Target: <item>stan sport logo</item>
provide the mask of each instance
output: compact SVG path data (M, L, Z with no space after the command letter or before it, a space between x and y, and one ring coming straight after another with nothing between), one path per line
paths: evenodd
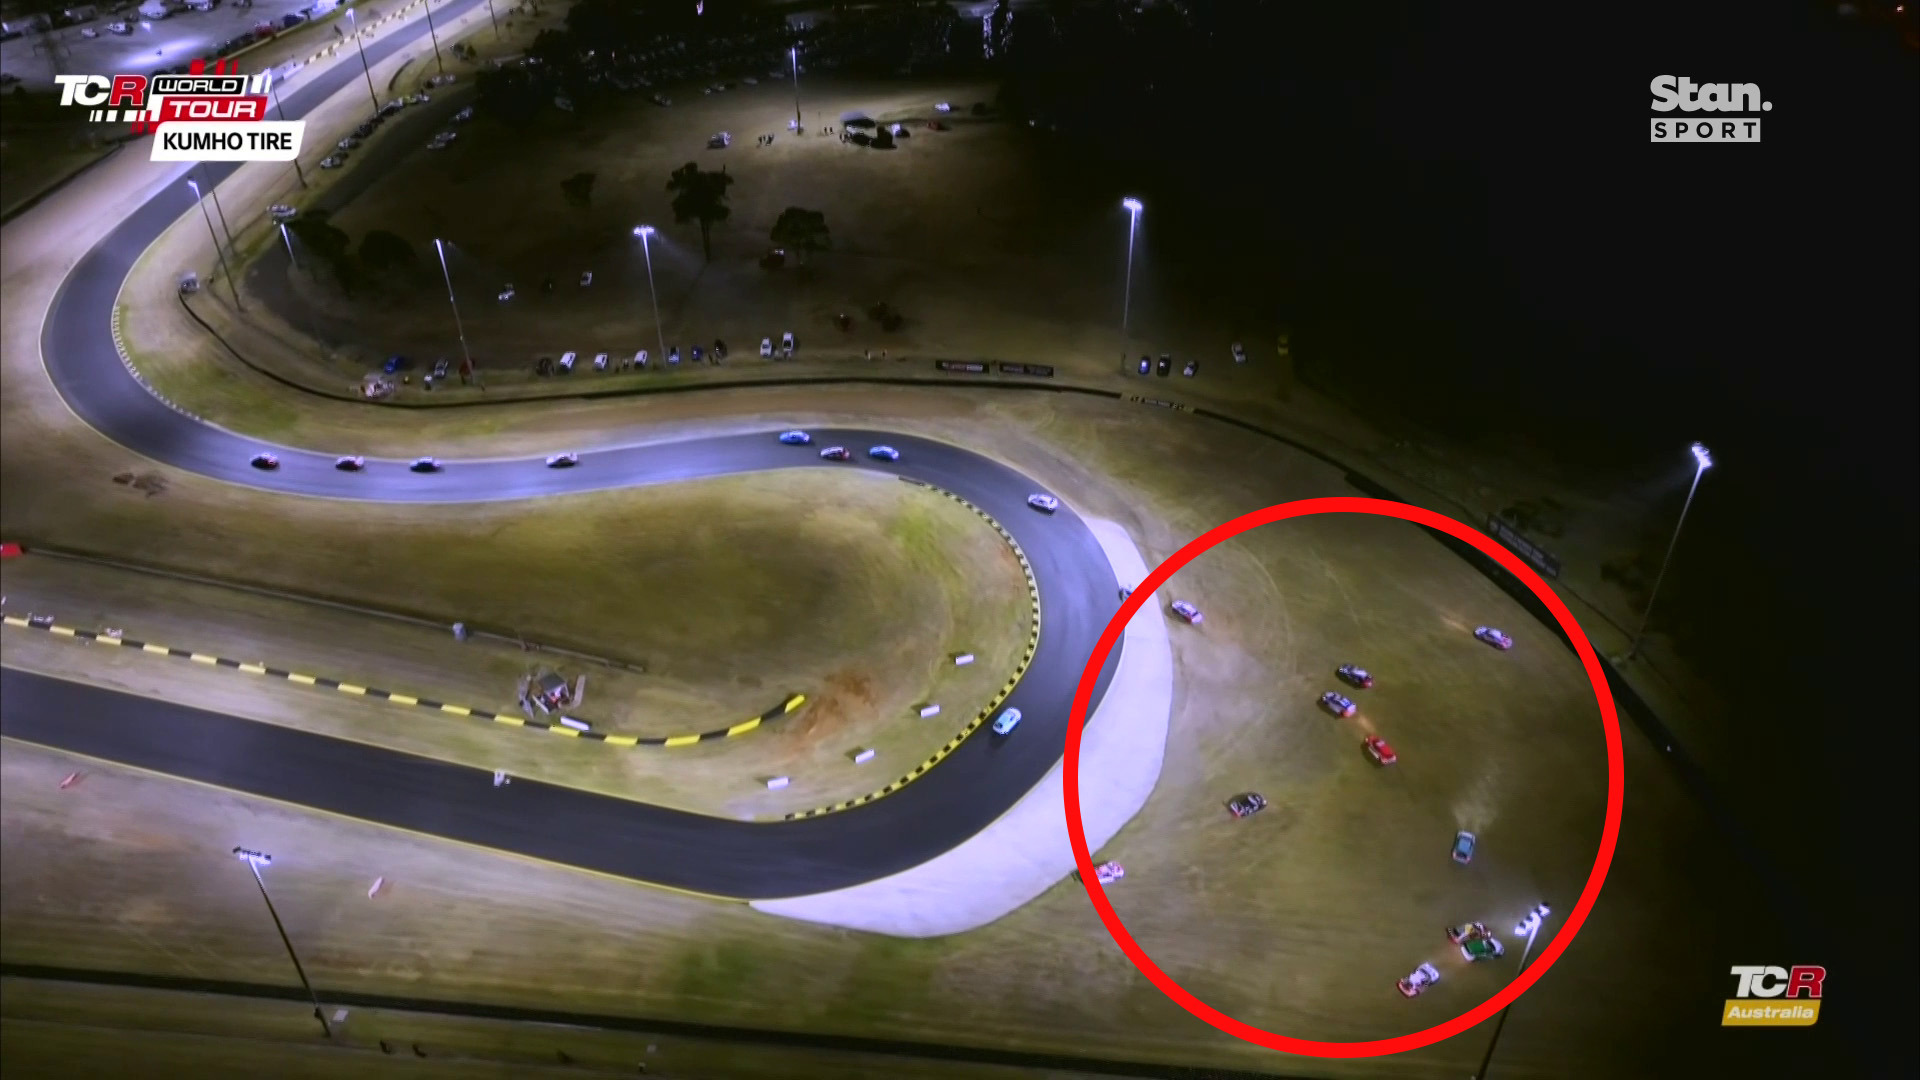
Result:
M1738 980L1734 998L1725 1001L1722 1026L1812 1026L1818 1019L1826 970L1823 966L1796 965L1787 970L1777 966L1732 966L1730 971Z
M88 108L90 121L98 123L130 122L135 135L153 133L153 161L291 161L298 155L305 121L272 121L266 120L271 73L241 74L235 62L194 60L186 73L56 76L62 106Z
M1761 139L1761 113L1771 111L1772 103L1762 99L1760 87L1753 83L1695 83L1691 78L1662 75L1651 80L1652 110L1659 114L1684 113L1707 113L1705 117L1655 115L1650 121L1652 143L1759 143Z

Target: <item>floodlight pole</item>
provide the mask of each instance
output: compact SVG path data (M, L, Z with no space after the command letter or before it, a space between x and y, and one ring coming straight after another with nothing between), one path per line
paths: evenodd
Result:
M795 134L805 134L802 126L798 80L797 47L790 47L790 58L792 66L792 77L795 99Z
M652 226L643 225L635 228L634 232L643 240L643 251L648 275L649 291L653 314L656 324L657 342L659 350L658 361L664 364L666 360L666 348L664 344L664 333L657 306L657 293L654 283L654 277L651 265L649 239L654 231Z
M442 241L436 237L435 242L448 292L450 305L456 325L456 331L462 348L465 364L470 373L473 367L470 353L459 314Z
M423 0L423 5L426 15L426 20L429 25L430 37L434 49L437 67L440 74L444 74L444 66L437 40L437 33L435 29L431 12L431 0Z
M1123 200L1123 207L1128 210L1130 215L1129 240L1123 300L1122 336L1125 340L1129 328L1131 276L1138 220L1144 205L1138 199L1129 197Z
M487 4L492 25L496 32L496 40L500 40L502 35L494 8L493 0L487 0Z
M285 223L281 222L278 227L284 243L289 254L290 265L297 268L297 260L291 242L290 234Z
M225 251L221 246L219 237L213 226L212 216L206 211L206 202L196 181L189 179L187 183L196 195L196 201L201 209L224 274L228 280L230 289L237 311L244 312L244 308L237 290L237 285L227 261Z
M1502 1009L1495 1026L1493 1034L1479 1068L1471 1076L1471 1080L1485 1080L1490 1064L1511 1005ZM1529 931L1526 946L1522 953L1516 973L1516 979L1523 970L1539 930L1541 924L1536 920Z
M357 28L357 21L354 10L349 8L346 14L355 31L354 36L363 65L363 71L375 112L379 112L380 104L371 77L369 64L365 55L363 38Z
M314 1007L314 1016L320 1024L324 1036L331 1039L332 1033L318 998L308 979L272 902L259 868L263 863L271 865L271 855L235 846L232 853L249 865L274 924L302 983L308 993Z
M1626 653L1621 656L1619 662L1624 663L1633 659L1637 654L1648 628L1654 603L1666 575L1690 506L1703 474L1713 464L1709 452L1701 443L1693 443L1691 449L1696 461L1696 471L1660 569L1648 600L1639 629L1634 636Z
M229 249L237 261L238 253L227 220L224 216L223 208L217 196L217 185L209 183L207 192L213 203L221 224L222 230L226 237Z
M282 101L278 90L277 81L269 78L269 89L272 96L281 121L286 122L286 118ZM297 155L291 160L301 186L304 190L308 186Z

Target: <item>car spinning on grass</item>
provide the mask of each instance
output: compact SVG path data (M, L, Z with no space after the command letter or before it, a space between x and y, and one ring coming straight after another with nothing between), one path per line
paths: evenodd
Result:
M1477 841L1475 834L1464 830L1457 833L1451 853L1453 860L1461 864L1468 864L1473 857Z
M1498 958L1504 955L1504 947L1500 941L1490 935L1472 937L1460 944L1461 955L1470 962L1479 962Z
M1504 650L1512 648L1513 642L1511 636L1496 628L1488 626L1478 626L1474 632L1474 637L1498 649Z
M1350 718L1356 713L1357 707L1352 700L1336 692L1328 692L1323 694L1319 700L1322 706L1326 708L1335 715L1344 718Z
M549 456L545 461L548 468L565 468L577 465L579 461L579 454L572 452L565 452Z
M430 473L439 471L442 467L440 461L436 458L428 456L415 459L409 466L410 470L417 473Z
M1422 963L1413 972L1398 981L1397 987L1404 996L1410 998L1418 996L1441 979L1437 969L1429 963Z
M1125 869L1119 862L1109 861L1097 865L1094 869L1097 883L1104 886L1123 878L1126 873ZM1075 880L1084 880L1077 869L1074 874Z
M364 468L365 462L364 457L353 455L339 457L335 463L335 468L340 471L357 472Z
M1267 807L1267 801L1263 795L1253 792L1244 792L1229 799L1226 804L1231 815L1236 819L1248 817L1259 812Z
M811 434L801 430L792 430L782 433L778 438L781 443L791 445L806 445L812 442Z
M1449 927L1446 932L1450 941L1457 945L1463 944L1470 940L1490 936L1490 932L1483 923L1473 922L1457 927Z
M844 446L833 446L821 450L819 456L824 459L843 461L850 460L851 456L850 452Z
M298 215L298 209L286 204L275 204L269 207L269 216L275 223L285 223L294 220Z
M1027 501L1029 506L1047 513L1054 513L1059 508L1059 501L1056 497L1042 493L1029 494Z
M1373 687L1373 678L1367 670L1356 665L1346 664L1337 669L1337 674L1341 679L1358 688L1366 689Z
M1391 765L1397 763L1397 755L1386 741L1378 735L1369 735L1364 740L1363 744L1365 751L1378 765Z
M260 453L253 456L250 460L250 464L256 469L269 470L277 469L280 463L277 456L267 453Z
M1017 708L1008 708L993 722L992 729L996 735L1007 735L1017 726L1023 717L1022 711Z
M1174 601L1171 606L1172 613L1191 625L1199 625L1204 621L1204 615L1196 606L1186 601Z
M891 461L898 461L901 453L895 448L884 445L879 445L870 448L869 453L870 458Z

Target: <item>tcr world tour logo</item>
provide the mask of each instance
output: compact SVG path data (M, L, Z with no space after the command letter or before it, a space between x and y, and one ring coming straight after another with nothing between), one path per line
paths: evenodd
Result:
M62 106L87 108L91 123L129 123L135 135L154 134L152 161L289 161L299 153L304 121L268 121L267 112L271 73L241 74L233 61L217 60L210 69L204 60L194 60L186 74L56 75Z
M1734 998L1725 1001L1721 1026L1813 1026L1818 1018L1826 972L1825 967L1813 965L1794 965L1790 969L1763 965L1735 965L1729 971L1737 980Z
M1754 83L1697 83L1688 77L1661 75L1651 80L1652 111L1658 114L1683 113L1708 113L1705 117L1655 115L1650 119L1651 143L1759 143L1761 139L1761 113L1771 111L1772 103L1763 99L1759 86Z

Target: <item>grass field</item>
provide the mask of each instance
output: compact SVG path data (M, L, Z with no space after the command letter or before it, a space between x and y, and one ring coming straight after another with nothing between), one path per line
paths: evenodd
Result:
M739 739L675 748L620 748L460 718L10 629L8 664L104 681L128 691L217 706L236 713L539 779L726 816L775 815L866 794L936 749L1001 686L1027 639L1026 582L1006 544L973 514L949 500L887 478L808 473L755 475L537 504L486 504L406 526L325 507L305 524L264 522L224 542L233 556L254 547L259 558L231 558L227 572L253 582L320 590L337 600L408 609L445 625L457 618L643 666L643 674L477 641L458 644L444 631L106 568L36 558L10 561L4 577L9 609L59 613L62 622L408 694L516 716L515 681L542 664L588 680L586 703L573 714L612 734L663 736L710 730L751 718L796 692L809 695L804 710ZM860 746L880 750L880 761L857 768L846 757ZM941 717L921 720L913 709L927 700L944 704ZM790 775L791 787L770 793L760 781ZM173 546L173 564L191 570L188 548ZM973 651L977 663L955 668L948 657Z

